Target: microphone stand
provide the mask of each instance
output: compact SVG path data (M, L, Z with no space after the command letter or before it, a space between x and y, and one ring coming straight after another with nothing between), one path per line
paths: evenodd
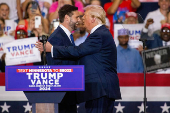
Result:
M139 42L140 40L143 44L143 49L142 56L144 68L144 113L148 113L146 111L146 105L147 101L146 94L146 73L145 60L145 48L147 39L139 39Z
M45 48L46 42L46 36L44 35L42 35L43 47L43 53L44 51L43 56L43 60L45 66L46 64L46 46Z

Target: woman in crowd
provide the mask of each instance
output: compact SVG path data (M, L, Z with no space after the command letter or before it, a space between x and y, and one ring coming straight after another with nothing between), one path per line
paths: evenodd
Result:
M21 24L26 26L27 28L28 33L29 35L35 26L31 26L34 21L35 23L35 16L41 16L42 28L45 33L48 33L49 31L49 25L48 20L43 18L41 14L40 8L37 2L33 1L31 1L27 4L24 18L24 20L21 20L19 23L20 26Z

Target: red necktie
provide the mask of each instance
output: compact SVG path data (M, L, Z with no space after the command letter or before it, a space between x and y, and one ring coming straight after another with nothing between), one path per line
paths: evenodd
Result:
M87 37L91 34L89 33Z

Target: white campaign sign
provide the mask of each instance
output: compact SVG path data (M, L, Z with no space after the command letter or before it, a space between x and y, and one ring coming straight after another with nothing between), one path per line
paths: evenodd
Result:
M40 52L39 52L37 48L35 48L35 44L38 39L37 37L33 37L31 38L19 39L11 42L7 44L6 43L3 47L4 51L6 54L5 61L7 66L8 65L14 65L23 64L36 62L40 62L41 60Z
M11 31L13 31L16 29L17 25L17 22L16 24L13 20L5 20L5 26L4 33L8 36L14 37L9 34L13 32Z
M117 47L119 43L118 38L118 30L124 28L124 29L128 29L129 31L129 45L133 48L138 48L139 45L142 45L142 43L143 42L139 41L141 33L142 27L143 29L143 24L114 24L114 40L116 44Z
M5 44L14 40L13 38L7 37L4 37L0 38L0 59L4 53L3 46Z

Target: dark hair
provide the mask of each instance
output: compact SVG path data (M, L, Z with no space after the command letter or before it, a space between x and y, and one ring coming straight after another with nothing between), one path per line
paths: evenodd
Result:
M9 8L8 4L4 3L0 3L0 9L2 5L6 5L10 11L10 6Z
M24 19L30 18L29 17L28 12L27 11L30 4L36 4L40 12L41 12L39 5L36 1L31 1L29 2L28 2L27 6L26 6Z
M58 13L59 15L59 20L62 24L64 21L65 15L67 15L71 17L73 14L72 12L78 10L78 8L72 5L63 5L65 6L61 7Z
M5 20L1 17L0 16L0 21L2 21L5 25Z
M75 4L74 0L71 0L73 6L75 6Z

